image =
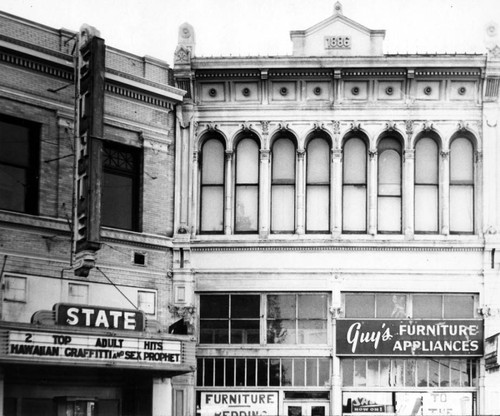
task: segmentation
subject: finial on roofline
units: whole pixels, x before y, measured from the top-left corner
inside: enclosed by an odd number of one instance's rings
[[[337,14],[342,15],[343,13],[342,8],[342,4],[338,1],[337,1],[334,6],[334,14]]]

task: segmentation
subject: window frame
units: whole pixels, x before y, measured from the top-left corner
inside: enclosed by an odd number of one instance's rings
[[[368,205],[369,201],[368,186],[368,173],[369,169],[368,148],[369,150],[368,142],[365,137],[361,136],[350,136],[343,141],[342,148],[342,226],[342,234],[366,234],[368,230]],[[345,225],[344,214],[345,210],[344,207],[345,191],[347,187],[352,187],[356,188],[363,187],[364,191],[365,202],[364,211],[365,215],[364,220],[364,230],[346,230]],[[345,172],[346,168],[345,161],[345,147],[349,140],[353,140],[354,139],[360,140],[363,143],[365,152],[365,162],[364,183],[355,183],[355,182],[346,184],[345,179]]]
[[[238,140],[235,146],[234,169],[234,199],[233,203],[234,215],[234,234],[255,234],[259,232],[260,220],[260,156],[259,158],[260,146],[259,141],[255,137],[249,136],[245,136]],[[256,188],[256,210],[257,208],[256,217],[256,226],[255,230],[249,230],[239,231],[237,225],[238,218],[237,215],[238,187],[248,187],[250,186]],[[256,183],[238,182],[238,148],[243,141],[250,140],[256,144],[257,148],[257,159],[256,161],[257,177]]]
[[[270,232],[273,234],[294,234],[297,226],[297,220],[296,216],[297,202],[296,200],[297,196],[296,181],[297,183],[297,144],[295,140],[286,135],[280,135],[273,140],[270,153],[271,158],[270,193]],[[278,187],[288,187],[293,189],[293,219],[292,217],[293,226],[291,230],[275,230],[273,227],[273,213],[274,209],[273,204],[273,191]],[[287,140],[292,144],[294,151],[293,159],[294,163],[293,169],[294,175],[293,179],[274,179],[274,173],[276,158],[274,148],[277,142],[282,139]]]
[[[331,226],[331,149],[332,151],[331,141],[327,138],[320,134],[319,135],[315,135],[308,140],[306,144],[306,163],[304,175],[305,177],[305,187],[304,198],[305,204],[304,208],[305,212],[305,234],[324,234],[329,233]],[[308,220],[309,216],[308,207],[309,197],[308,190],[313,187],[322,189],[327,188],[327,213],[328,211],[326,228],[319,230],[308,230]],[[321,140],[327,145],[328,151],[328,156],[327,160],[328,172],[327,181],[310,181],[309,176],[309,147],[314,140]]]
[[[403,194],[404,190],[403,177],[403,170],[404,166],[403,161],[403,142],[400,138],[393,136],[387,136],[380,139],[377,146],[377,234],[384,234],[393,235],[402,234],[403,230]],[[380,193],[381,184],[380,180],[381,172],[381,155],[387,151],[395,151],[399,156],[399,195],[385,195]],[[399,209],[400,217],[399,228],[397,231],[387,230],[380,230],[380,198],[390,198],[399,199]],[[393,140],[397,142],[399,146],[398,149],[389,147],[381,149],[383,142],[387,140]]]
[[[27,182],[25,187],[24,198],[24,209],[20,210],[4,208],[0,207],[0,210],[23,213],[31,215],[39,215],[40,174],[41,140],[42,127],[41,123],[25,119],[4,114],[0,114],[0,121],[9,124],[22,127],[28,129],[27,140],[28,147],[27,152],[27,157],[28,161],[27,166],[18,165],[12,163],[0,162],[0,169],[4,166],[9,166],[21,169],[26,173]]]
[[[441,165],[439,155],[441,150],[440,143],[436,138],[427,135],[418,138],[415,142],[414,147],[415,154],[414,173],[414,208],[413,212],[414,216],[414,229],[416,234],[439,234],[441,224],[440,217],[441,208],[440,175],[440,171]],[[418,215],[416,207],[417,205],[417,187],[434,187],[436,194],[436,209],[435,213],[436,227],[435,231],[429,231],[417,230],[416,221]],[[417,161],[418,157],[417,146],[420,141],[425,139],[434,141],[436,148],[436,158],[435,163],[437,174],[436,182],[434,183],[423,182],[421,183],[417,181]]]
[[[211,136],[204,139],[200,146],[199,171],[199,195],[198,200],[199,204],[198,221],[199,234],[212,235],[219,235],[224,234],[225,225],[226,186],[226,143],[221,137],[215,136]],[[204,230],[203,215],[203,194],[204,188],[220,188],[222,191],[222,204],[221,211],[222,225],[220,230]],[[211,140],[218,141],[222,146],[222,183],[213,184],[209,183],[204,183],[203,165],[208,162],[204,160],[205,156],[204,148]]]
[[[141,233],[142,229],[141,219],[143,176],[143,153],[142,149],[137,147],[109,141],[103,141],[102,180],[102,194],[101,209],[103,213],[106,208],[104,205],[104,181],[107,174],[131,179],[132,183],[131,198],[131,209],[130,228],[123,228],[115,225],[105,224],[101,218],[102,226],[115,229]],[[117,152],[129,153],[134,161],[135,167],[133,170],[127,171],[124,169],[113,168],[105,165],[106,159],[105,153],[107,149]]]

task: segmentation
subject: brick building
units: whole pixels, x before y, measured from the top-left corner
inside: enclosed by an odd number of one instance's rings
[[[0,415],[134,415],[171,414],[171,408],[182,409],[188,399],[186,387],[194,367],[194,349],[191,337],[168,329],[177,321],[182,321],[178,310],[169,309],[172,286],[172,260],[175,108],[182,100],[184,92],[172,86],[172,71],[166,63],[150,57],[140,57],[106,46],[92,27],[83,26],[81,32],[58,30],[5,13],[0,13],[0,217],[1,332],[2,342],[0,357],[2,369]],[[95,169],[97,155],[103,168]],[[78,196],[72,191],[78,180]],[[75,96],[79,102],[75,114]]]

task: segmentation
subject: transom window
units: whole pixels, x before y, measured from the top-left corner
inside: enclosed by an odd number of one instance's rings
[[[267,295],[247,294],[243,295],[235,294],[214,294],[212,295],[200,295],[200,343],[215,344],[225,343],[236,344],[246,343],[291,344],[327,344],[328,294],[271,294]],[[260,328],[265,328],[264,334],[260,333]]]
[[[344,298],[345,318],[403,318],[438,319],[474,318],[477,300],[477,295],[471,294],[430,294],[380,293],[345,293]]]
[[[139,149],[114,143],[105,142],[103,146],[103,175],[102,198],[102,225],[115,228],[135,231],[139,231],[139,199],[140,177],[140,166]]]
[[[329,385],[330,375],[330,359],[325,357],[296,357],[292,358],[201,358],[197,360],[197,387],[204,387],[263,386],[304,386],[313,387]]]
[[[358,358],[354,359],[341,359],[342,383],[343,387],[470,387],[477,386],[478,368],[477,360],[467,359],[426,358],[412,359],[401,359]]]
[[[39,164],[39,147],[40,125],[12,117],[0,116],[0,209],[34,214],[38,214],[38,186]]]

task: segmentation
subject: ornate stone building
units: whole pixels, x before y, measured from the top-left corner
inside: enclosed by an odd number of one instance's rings
[[[498,233],[500,229],[499,134],[499,108],[500,58],[495,26],[490,26],[486,54],[383,54],[384,30],[371,30],[345,16],[338,2],[331,17],[305,30],[291,31],[292,56],[204,57],[196,56],[194,30],[188,23],[180,27],[174,66],[175,85],[188,92],[177,110],[173,281],[175,305],[193,307],[197,349],[196,407],[200,415],[226,414],[333,415],[368,414],[499,414],[500,382],[497,359],[500,324]]]

